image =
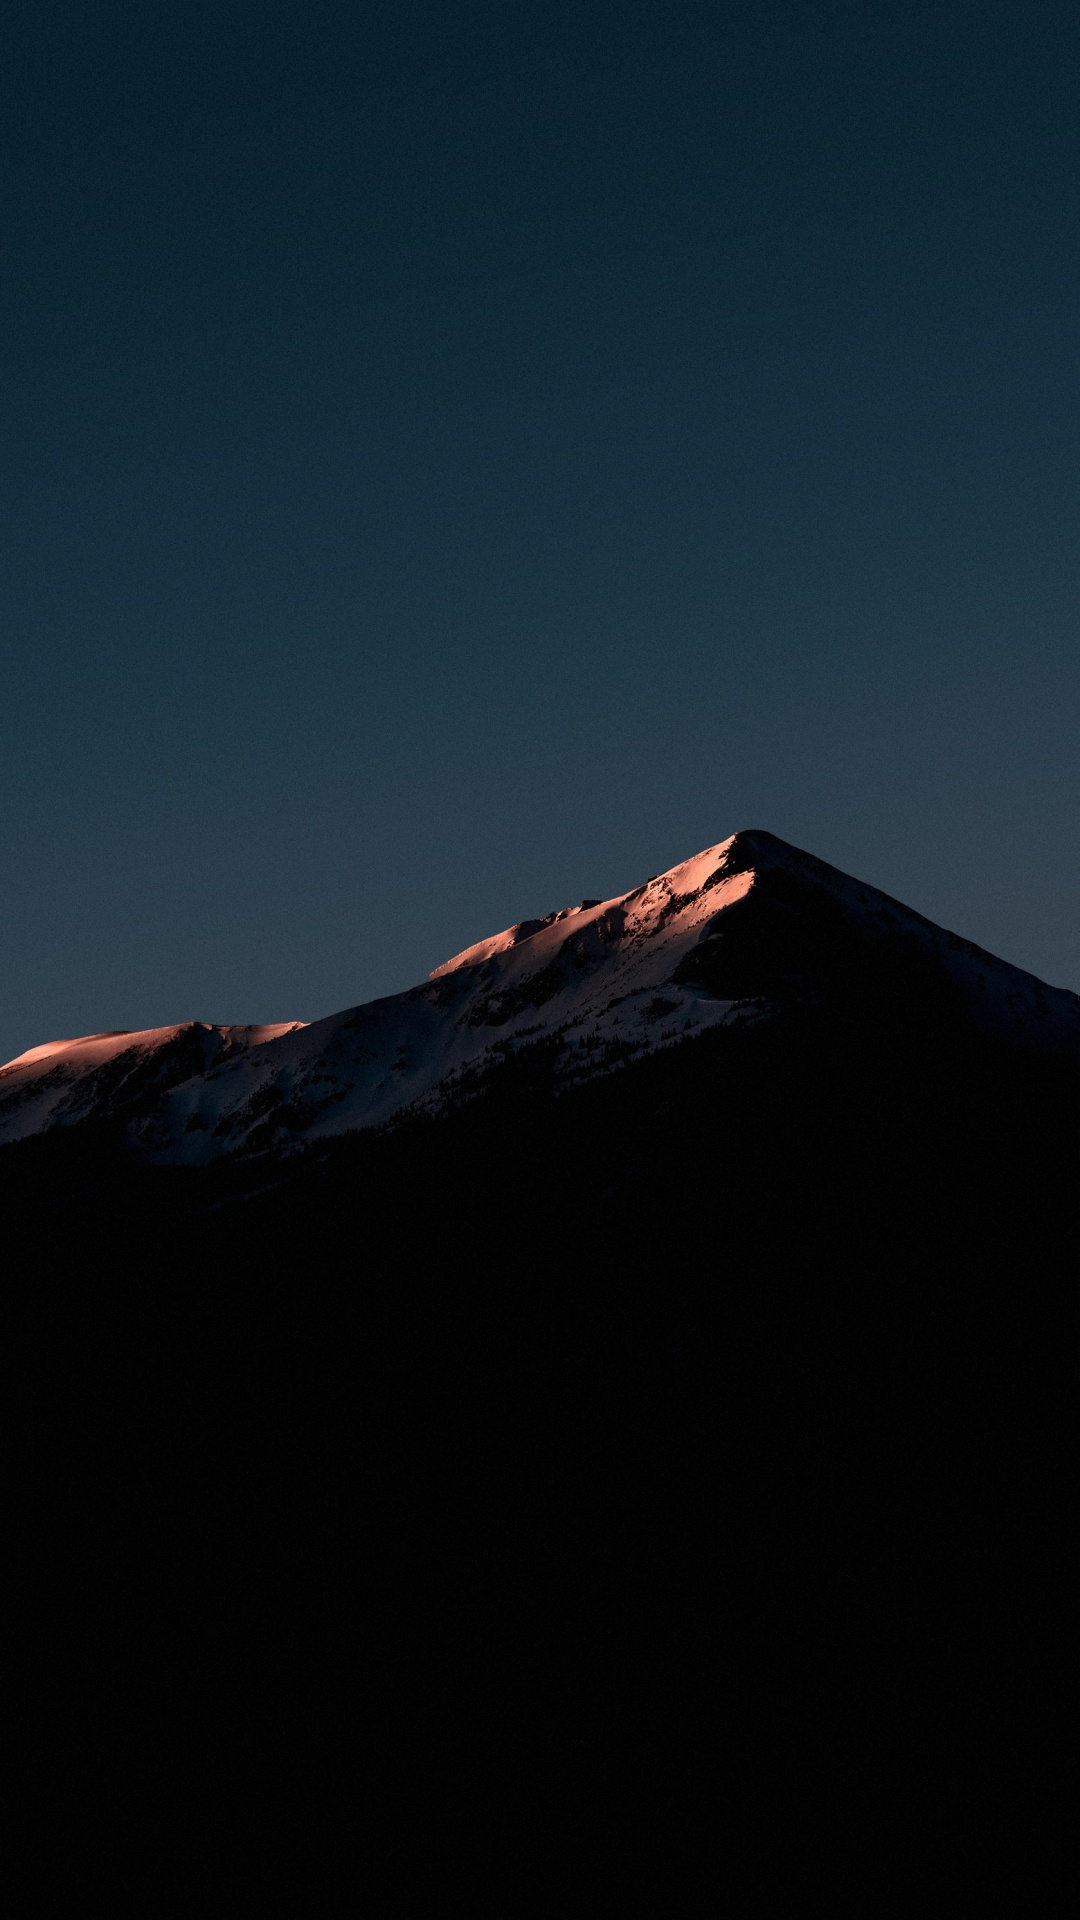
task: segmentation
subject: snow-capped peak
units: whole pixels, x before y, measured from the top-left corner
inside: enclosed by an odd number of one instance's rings
[[[739,836],[733,836],[623,895],[604,900],[586,899],[577,906],[554,911],[541,918],[522,921],[468,948],[432,970],[430,979],[439,979],[462,968],[477,967],[530,942],[529,963],[540,953],[557,949],[572,932],[619,916],[625,933],[642,937],[661,930],[665,919],[671,916],[673,900],[681,907],[722,879],[740,898],[752,882],[752,876],[725,876],[723,862]],[[710,902],[710,911],[721,903]]]
[[[1080,1027],[1080,1002],[941,929],[899,903],[761,830],[734,834],[625,893],[520,922],[463,950],[412,990],[307,1024],[215,1028],[196,1022],[137,1033],[109,1033],[32,1048],[0,1071],[0,1141],[89,1119],[125,1120],[134,1149],[152,1159],[199,1163],[228,1152],[278,1150],[466,1099],[513,1053],[542,1042],[558,1082],[567,1086],[733,1021],[757,1020],[793,997],[829,1000],[875,975],[875,955],[905,948],[958,988],[978,1022],[1023,1039],[1057,1044]]]

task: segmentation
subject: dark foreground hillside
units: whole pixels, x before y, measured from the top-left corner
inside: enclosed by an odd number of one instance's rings
[[[259,1908],[278,1884],[300,1885],[305,1911],[427,1916],[456,1906],[480,1913],[966,1911],[988,1889],[1041,1905],[1058,1880],[1054,1749],[1063,1698],[1075,1255],[1076,1066],[982,1040],[932,981],[788,1012],[768,1026],[714,1034],[554,1100],[543,1053],[522,1057],[469,1109],[288,1163],[154,1175],[123,1169],[108,1138],[52,1137],[1,1154],[13,1339],[24,1386],[25,1574],[36,1703],[25,1733],[26,1772],[53,1791],[50,1837],[37,1858],[42,1886],[168,1913]],[[1017,1846],[1021,1808],[1034,1788],[1045,1823],[1038,1853]]]

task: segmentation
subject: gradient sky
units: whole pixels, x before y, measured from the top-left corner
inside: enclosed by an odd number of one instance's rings
[[[412,984],[453,951],[515,919],[627,888],[741,826],[766,826],[1056,983],[1080,987],[1077,296],[1080,277],[1080,18],[1074,5],[826,4],[451,3],[17,0],[5,10],[0,139],[2,154],[0,685],[0,1059],[54,1036],[175,1021],[309,1018]]]

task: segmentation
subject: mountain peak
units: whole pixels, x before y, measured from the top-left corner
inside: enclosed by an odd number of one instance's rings
[[[542,935],[553,936],[559,944],[578,928],[618,916],[641,934],[651,923],[655,928],[663,917],[670,918],[672,900],[683,906],[737,870],[726,857],[742,837],[733,835],[620,896],[605,899],[587,898],[576,907],[564,908],[537,919],[522,921],[469,947],[432,970],[429,979],[439,979],[462,968],[480,966]],[[550,937],[539,943],[545,953],[553,945]]]
[[[568,1086],[722,1027],[767,1020],[783,1006],[841,1010],[849,994],[883,1011],[933,976],[977,1024],[1006,1038],[1056,1048],[1080,1027],[1080,1003],[937,926],[900,903],[762,829],[745,828],[624,893],[523,920],[460,951],[411,991],[349,1009],[306,1026],[216,1027],[197,1022],[134,1033],[115,1032],[34,1047],[0,1071],[0,1141],[97,1118],[125,1124],[133,1147],[148,1158],[197,1163],[234,1151],[262,1152],[385,1123],[409,1110],[430,1112],[470,1097],[517,1052],[541,1044],[557,1082]]]

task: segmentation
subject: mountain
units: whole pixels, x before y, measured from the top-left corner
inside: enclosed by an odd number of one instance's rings
[[[312,1023],[220,1028],[199,1023],[40,1045],[0,1069],[0,1143],[87,1121],[123,1126],[128,1149],[147,1162],[198,1166],[228,1154],[277,1152],[399,1119],[405,1113],[436,1112],[472,1096],[518,1054],[543,1049],[558,1085],[571,1087],[722,1027],[768,1020],[793,1004],[824,1005],[877,993],[884,1013],[887,997],[935,982],[987,1033],[1051,1051],[1080,1037],[1080,1002],[940,928],[883,894],[762,831],[740,832],[615,899],[586,901],[484,939],[435,969],[427,983]]]
[[[779,840],[738,834],[623,896],[525,922],[460,954],[411,991],[303,1027],[176,1027],[37,1048],[0,1077],[5,1333],[19,1392],[11,1449],[26,1495],[24,1532],[7,1544],[34,1631],[13,1639],[34,1689],[19,1753],[91,1835],[119,1832],[106,1884],[122,1898],[156,1818],[184,1823],[163,1897],[187,1912],[185,1872],[223,1844],[283,1880],[299,1872],[306,1903],[411,1918],[457,1903],[476,1913],[886,1913],[1059,1905],[1065,1811],[1055,1768],[1072,1613],[1078,1003]],[[1016,1851],[1016,1812],[1034,1793],[1050,1811],[1036,1857]],[[343,1901],[322,1874],[343,1853],[357,1866]]]

